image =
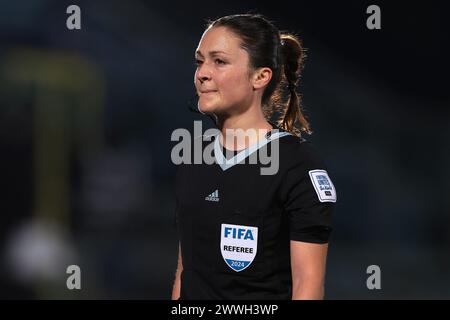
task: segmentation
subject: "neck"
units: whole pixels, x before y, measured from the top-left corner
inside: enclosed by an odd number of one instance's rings
[[[254,108],[250,108],[243,112],[243,113],[218,117],[218,127],[222,134],[221,141],[225,148],[232,150],[239,150],[244,149],[262,139],[268,131],[272,130],[272,126],[265,118],[260,106]]]

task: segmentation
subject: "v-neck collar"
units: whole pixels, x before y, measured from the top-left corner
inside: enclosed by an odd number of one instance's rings
[[[220,142],[220,133],[215,136],[214,147],[214,155],[217,163],[221,168],[224,171],[230,168],[239,163],[261,148],[268,144],[269,142],[287,135],[293,135],[286,131],[278,131],[271,134],[267,138],[267,134],[260,140],[251,145],[245,149],[241,150],[235,155],[227,160],[223,153],[223,148]],[[271,123],[274,128],[280,130],[279,128],[275,126]]]

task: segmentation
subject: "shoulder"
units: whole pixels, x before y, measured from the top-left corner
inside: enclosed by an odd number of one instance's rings
[[[284,142],[284,152],[286,168],[283,178],[283,184],[287,190],[291,190],[295,185],[298,190],[310,190],[310,194],[315,195],[310,198],[322,202],[336,202],[336,191],[332,180],[332,176],[329,172],[326,162],[322,155],[313,143],[306,139],[293,136],[286,136]],[[280,146],[280,153],[282,148]]]
[[[288,168],[291,168],[301,166],[307,169],[312,169],[316,167],[325,169],[326,165],[325,161],[321,153],[311,141],[303,137],[299,137],[294,135],[286,135],[280,139],[280,153],[281,157],[285,159],[285,162]]]

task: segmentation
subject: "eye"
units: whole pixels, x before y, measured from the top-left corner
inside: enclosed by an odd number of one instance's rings
[[[226,64],[226,62],[220,59],[216,59],[215,62],[218,64],[222,65]]]
[[[195,59],[194,63],[198,66],[199,65],[203,63],[203,61],[198,59]]]

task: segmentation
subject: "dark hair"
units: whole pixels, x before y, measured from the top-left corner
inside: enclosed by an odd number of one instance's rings
[[[270,120],[275,117],[278,125],[282,128],[300,137],[301,132],[312,133],[308,122],[303,114],[301,106],[301,97],[296,90],[306,55],[299,37],[291,33],[281,33],[275,25],[261,14],[237,14],[225,16],[213,21],[208,21],[207,28],[214,27],[225,27],[238,36],[242,40],[241,47],[249,53],[250,68],[269,67],[272,71],[272,78],[265,90],[262,97],[262,105],[265,116]]]

